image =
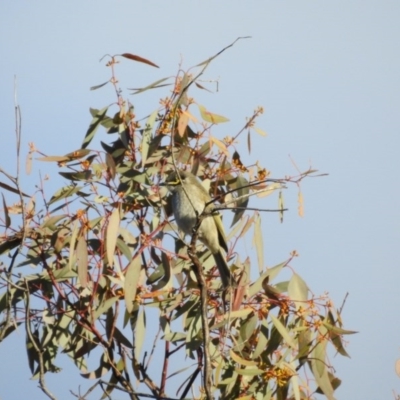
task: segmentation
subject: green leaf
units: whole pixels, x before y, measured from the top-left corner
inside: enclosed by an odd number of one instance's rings
[[[249,184],[248,180],[241,175],[240,175],[234,180],[228,183],[229,190],[238,189],[234,192],[239,199],[235,204],[236,209],[233,210],[235,214],[232,222],[231,227],[235,225],[239,221],[246,210],[249,200],[248,196],[249,192],[249,188],[247,185]]]
[[[171,332],[167,334],[166,333],[163,337],[163,340],[168,341],[169,341],[175,344],[181,341],[182,341],[186,340],[186,336],[188,336],[184,333],[176,332]]]
[[[247,360],[241,357],[237,354],[231,349],[230,351],[230,355],[233,361],[241,365],[247,366],[250,367],[254,367],[258,365],[258,363],[254,361]]]
[[[120,222],[120,213],[119,208],[115,208],[112,213],[109,219],[107,228],[106,239],[106,246],[107,260],[109,265],[112,266],[114,265],[114,257],[119,228]]]
[[[251,315],[249,315],[245,321],[243,321],[240,327],[240,344],[246,344],[254,333],[256,329],[258,322],[258,316],[255,314]]]
[[[79,229],[77,222],[78,221],[74,221],[73,223],[71,240],[70,241],[70,247],[69,252],[70,256],[68,262],[68,269],[71,271],[75,262],[75,257],[73,256],[75,253],[75,247],[76,241],[78,237]]]
[[[77,264],[79,281],[82,287],[87,287],[88,280],[87,276],[88,272],[88,254],[87,243],[83,233],[82,233],[78,240],[76,251],[77,255]]]
[[[55,215],[48,217],[45,221],[41,226],[41,228],[50,228],[51,230],[55,230],[56,228],[56,223],[63,219],[67,217],[67,215],[66,214],[62,214],[60,215]]]
[[[106,113],[108,109],[108,107],[106,107],[100,110],[94,109],[90,110],[92,114],[94,117],[92,120],[90,125],[86,133],[86,135],[82,144],[82,148],[86,148],[90,143],[94,136],[99,126],[102,121],[106,116]]]
[[[16,194],[22,194],[22,196],[30,198],[31,196],[28,195],[23,192],[21,192],[14,188],[10,186],[9,185],[2,182],[0,182],[0,187],[2,187],[4,189]]]
[[[297,348],[295,340],[291,337],[289,332],[279,319],[276,317],[271,313],[269,315],[275,327],[289,346],[294,349],[296,349]]]
[[[269,332],[267,323],[266,321],[262,321],[259,332],[257,340],[257,344],[252,356],[254,359],[259,357],[266,348],[267,347],[268,339],[268,332]]]
[[[146,318],[144,308],[141,308],[138,317],[136,324],[136,327],[134,337],[134,352],[136,360],[140,360],[140,356],[143,345],[145,340],[146,328]]]
[[[84,170],[86,171],[74,172],[59,172],[60,175],[65,178],[72,181],[87,181],[91,179],[92,177],[92,172],[89,170]]]
[[[98,307],[94,313],[94,320],[96,320],[102,315],[106,313],[119,299],[119,297],[118,296],[114,296],[102,302]]]
[[[215,124],[227,122],[229,121],[229,119],[223,116],[216,114],[207,111],[205,107],[199,104],[198,105],[198,106],[202,119],[207,122]]]
[[[3,206],[5,217],[5,224],[6,230],[11,224],[11,220],[9,216],[8,209],[5,200],[4,195],[2,192]]]
[[[108,170],[112,179],[114,179],[116,175],[116,165],[114,159],[111,154],[107,153],[106,154],[105,159]]]
[[[160,290],[167,286],[171,282],[172,270],[169,257],[164,252],[161,253],[162,263],[161,262],[162,270],[162,278],[158,281],[156,285],[153,286],[153,290]]]
[[[239,375],[248,376],[256,376],[261,375],[265,373],[265,371],[258,368],[254,368],[250,367],[246,369],[240,369],[236,368],[235,370]]]
[[[132,259],[132,255],[128,245],[122,240],[119,238],[117,238],[116,246],[129,261]]]
[[[120,343],[127,347],[127,348],[132,349],[133,347],[132,342],[128,340],[116,326],[114,328],[114,336],[118,343]]]
[[[287,264],[288,263],[284,262],[280,264],[269,269],[259,277],[249,289],[249,296],[251,297],[255,295],[259,292],[261,291],[263,282],[268,276],[270,282],[279,274],[283,267],[287,265]]]
[[[99,367],[95,370],[91,372],[87,373],[81,373],[81,376],[88,379],[98,379],[102,377],[109,371],[111,367],[109,363],[106,361],[107,357],[103,354],[101,357]]]
[[[190,84],[189,80],[189,75],[185,72],[183,77],[180,83],[180,90],[178,98],[178,102],[176,103],[176,107],[178,107],[182,105],[184,106],[188,106],[188,97],[187,95]]]
[[[6,252],[11,250],[18,246],[22,243],[22,234],[20,235],[15,235],[6,239],[3,239],[1,243],[0,241],[0,255],[6,253]]]
[[[323,393],[324,393],[328,400],[334,400],[334,390],[330,381],[327,368],[326,357],[326,351],[327,341],[326,339],[318,340],[318,341],[312,353],[311,358],[311,369],[315,378],[316,382]],[[326,329],[321,326],[318,336],[323,337],[326,335]]]
[[[51,198],[48,204],[50,205],[60,200],[71,196],[78,192],[81,188],[82,190],[82,186],[69,185],[62,188],[57,191]]]
[[[101,84],[94,86],[90,87],[90,89],[91,91],[96,90],[104,86],[110,82],[109,80]]]
[[[79,149],[64,155],[70,160],[76,160],[82,158],[91,153],[91,150],[87,149]]]
[[[346,330],[342,328],[335,326],[325,321],[322,321],[323,325],[328,329],[328,331],[339,335],[354,334],[359,333],[356,331]]]
[[[141,262],[139,256],[135,256],[129,265],[126,270],[125,276],[124,289],[124,296],[127,310],[130,314],[134,308],[134,304],[136,296],[137,286],[140,277],[141,269]]]
[[[306,309],[306,302],[308,298],[308,288],[306,284],[302,278],[298,274],[294,273],[293,274],[289,282],[288,289],[288,293],[290,298],[294,303],[297,310],[300,308]]]
[[[131,88],[128,90],[134,90],[133,95],[138,94],[147,90],[152,89],[158,88],[166,86],[170,86],[172,84],[166,84],[160,85],[160,83],[161,83],[169,79],[170,79],[170,77],[166,77],[156,81],[149,85],[145,87],[136,89],[137,88]]]

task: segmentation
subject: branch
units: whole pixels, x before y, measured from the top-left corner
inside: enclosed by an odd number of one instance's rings
[[[205,393],[207,399],[213,399],[212,394],[212,375],[211,358],[209,348],[210,338],[210,334],[207,316],[208,312],[207,307],[207,287],[206,282],[202,273],[202,266],[196,254],[196,243],[198,234],[198,230],[204,217],[206,216],[204,212],[197,218],[197,223],[193,229],[193,233],[188,254],[195,267],[194,270],[200,291],[201,320],[202,324],[203,346],[204,350],[203,377],[203,384]]]
[[[57,398],[51,393],[47,387],[45,380],[45,372],[43,356],[43,350],[40,348],[33,335],[31,329],[29,317],[30,317],[30,296],[28,284],[25,279],[26,290],[25,297],[25,307],[26,311],[25,320],[26,331],[30,341],[37,354],[38,358],[39,368],[39,385],[41,389],[49,398],[53,400],[57,400]]]

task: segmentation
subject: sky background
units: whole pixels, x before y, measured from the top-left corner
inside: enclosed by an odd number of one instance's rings
[[[167,76],[175,75],[180,62],[185,70],[213,55],[241,35],[253,38],[240,41],[214,61],[203,79],[219,79],[219,93],[197,92],[193,94],[212,111],[230,118],[220,136],[236,133],[259,104],[266,110],[256,125],[268,133],[267,139],[254,135],[252,153],[248,157],[245,143],[240,147],[245,161],[258,160],[276,177],[296,174],[291,158],[302,171],[311,166],[330,176],[305,181],[302,187],[305,203],[305,218],[297,217],[296,191],[287,194],[290,211],[281,225],[276,216],[263,216],[266,265],[272,266],[288,258],[294,248],[301,255],[291,264],[317,295],[327,291],[338,308],[349,292],[342,317],[346,328],[359,331],[358,335],[346,336],[349,359],[338,356],[331,360],[343,382],[336,393],[338,399],[394,399],[394,392],[400,393],[400,379],[394,371],[395,360],[400,358],[400,272],[398,256],[400,245],[399,169],[400,129],[400,2],[396,1],[235,1],[74,1],[0,1],[0,138],[0,167],[15,174],[14,99],[14,74],[18,80],[18,101],[22,110],[23,158],[31,141],[47,155],[61,155],[79,148],[90,121],[89,107],[102,108],[115,99],[111,86],[93,92],[88,89],[109,79],[109,72],[99,60],[103,55],[129,52],[153,60],[161,69],[127,61],[117,68],[122,87],[140,87]],[[37,398],[42,395],[30,379],[22,332],[14,338],[10,338],[0,345],[0,399]],[[70,398],[68,388],[76,388],[76,374],[68,372],[49,379],[49,388],[62,398]],[[25,192],[33,192],[40,170],[45,173],[50,166],[35,162],[31,177],[22,179]],[[140,97],[137,114],[147,115],[157,107],[151,94]]]

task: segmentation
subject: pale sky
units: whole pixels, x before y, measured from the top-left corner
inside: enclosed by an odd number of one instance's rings
[[[101,108],[115,99],[111,87],[92,92],[88,89],[109,79],[108,71],[99,60],[103,55],[129,52],[149,59],[161,66],[159,70],[133,62],[120,65],[119,76],[125,87],[139,87],[166,76],[175,75],[180,62],[187,69],[214,54],[240,36],[253,37],[239,42],[213,62],[203,79],[219,80],[219,93],[195,93],[213,111],[230,119],[226,134],[237,132],[259,104],[266,110],[257,125],[268,133],[267,139],[255,136],[250,157],[243,142],[244,162],[257,159],[277,177],[296,174],[291,159],[304,171],[310,165],[330,176],[306,181],[302,188],[305,201],[305,217],[297,217],[296,192],[288,195],[289,211],[282,226],[275,216],[263,215],[266,262],[270,267],[288,258],[294,248],[301,255],[291,264],[316,294],[328,293],[338,308],[349,292],[342,317],[346,328],[360,332],[347,338],[347,350],[352,359],[336,357],[331,360],[342,383],[336,394],[338,399],[387,399],[400,392],[400,378],[395,374],[394,365],[400,354],[400,269],[398,255],[400,247],[399,169],[400,129],[400,1],[255,1],[105,1],[0,1],[0,133],[3,143],[0,149],[0,167],[15,173],[14,138],[14,74],[18,81],[18,97],[23,119],[23,157],[31,141],[46,154],[61,155],[79,148],[90,121],[89,107]],[[0,399],[27,398],[33,394],[42,395],[30,378],[21,329],[20,338],[9,338],[0,345]],[[77,375],[67,372],[49,378],[49,388],[62,398],[74,384]],[[27,192],[32,192],[41,171],[48,167],[36,162],[31,176],[22,180]],[[150,113],[158,106],[145,94],[136,112]]]

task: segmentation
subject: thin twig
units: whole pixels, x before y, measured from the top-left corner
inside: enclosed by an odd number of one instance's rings
[[[206,282],[202,273],[202,266],[196,254],[196,243],[198,234],[198,230],[201,224],[202,220],[206,215],[203,212],[197,219],[197,223],[193,229],[193,233],[188,254],[195,267],[194,270],[200,290],[200,298],[201,316],[202,326],[203,344],[204,354],[203,383],[204,389],[207,399],[212,400],[212,371],[210,351],[209,347],[210,339],[210,334],[208,321],[207,296],[208,295]]]
[[[43,354],[43,349],[40,348],[33,335],[31,330],[30,321],[30,296],[28,283],[25,279],[26,290],[25,295],[25,324],[27,335],[33,347],[36,352],[38,357],[39,369],[39,386],[44,393],[52,400],[57,400],[57,398],[51,393],[47,387],[45,380],[45,372]]]

